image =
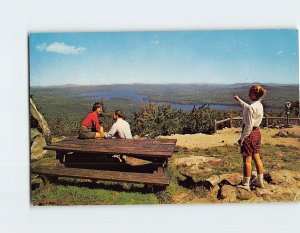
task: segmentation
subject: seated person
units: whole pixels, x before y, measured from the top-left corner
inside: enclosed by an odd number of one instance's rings
[[[122,110],[117,110],[113,115],[113,120],[116,121],[112,126],[109,132],[107,134],[106,132],[105,138],[111,138],[113,137],[125,139],[132,139],[132,136],[129,123],[123,119],[123,115],[121,111]]]
[[[97,102],[93,105],[92,110],[93,111],[89,113],[83,121],[82,120],[81,126],[78,132],[80,140],[81,139],[91,139],[104,137],[105,135],[103,128],[99,123],[99,116],[103,111],[103,106],[98,102]]]

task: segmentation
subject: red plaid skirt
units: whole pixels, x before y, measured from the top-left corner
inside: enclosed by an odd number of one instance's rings
[[[246,137],[243,142],[241,148],[241,154],[244,156],[251,156],[256,153],[258,153],[260,152],[261,138],[261,134],[259,128],[255,128],[257,129],[252,130],[249,136]]]

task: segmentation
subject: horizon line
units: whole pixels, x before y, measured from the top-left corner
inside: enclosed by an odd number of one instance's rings
[[[60,84],[40,85],[36,85],[30,86],[30,88],[34,88],[41,87],[39,88],[52,87],[65,87],[69,86],[70,87],[75,86],[79,87],[80,86],[101,86],[120,85],[238,85],[236,84],[243,85],[259,84],[266,85],[299,85],[299,83],[269,83],[255,82],[251,82],[231,83],[227,83],[229,84],[221,83],[192,83],[194,82],[188,83],[139,83],[136,82],[132,83],[121,83],[101,84]]]

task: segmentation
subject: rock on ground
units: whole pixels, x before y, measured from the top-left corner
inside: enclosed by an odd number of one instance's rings
[[[34,139],[31,146],[31,160],[37,160],[41,158],[45,155],[46,151],[47,150],[43,150],[43,147],[47,145],[46,144],[45,138],[40,135],[39,135],[34,138]]]

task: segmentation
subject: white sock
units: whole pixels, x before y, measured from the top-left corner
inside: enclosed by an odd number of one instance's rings
[[[258,174],[257,179],[260,184],[263,184],[263,174]]]
[[[250,184],[250,177],[245,177],[244,175],[243,179],[243,183],[242,181],[243,185],[249,186]]]

